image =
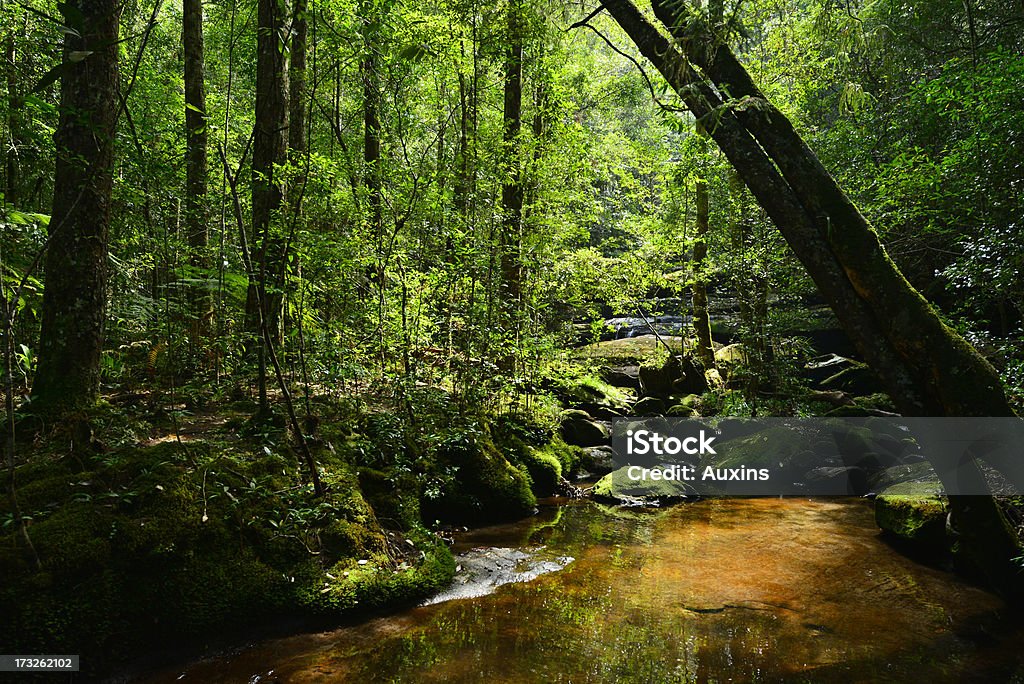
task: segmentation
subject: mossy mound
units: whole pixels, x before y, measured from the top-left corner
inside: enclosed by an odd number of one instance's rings
[[[876,524],[884,531],[900,538],[931,547],[942,547],[946,545],[945,527],[948,510],[948,503],[945,497],[940,496],[941,486],[938,482],[905,482],[889,487],[875,498],[875,512]]]
[[[433,537],[415,533],[410,535],[399,535],[395,546],[361,559],[345,558],[323,572],[314,569],[296,592],[298,603],[315,614],[331,616],[358,610],[376,609],[399,605],[408,605],[439,591],[449,584],[455,573],[454,558],[446,546]],[[395,564],[396,551],[402,560]]]
[[[436,450],[437,469],[441,474],[426,484],[421,500],[421,509],[425,520],[465,524],[509,520],[532,514],[536,505],[536,498],[531,490],[531,480],[526,468],[514,466],[496,446],[487,427],[483,426],[453,432]]]
[[[579,447],[569,445],[551,429],[532,423],[524,417],[505,416],[490,428],[495,445],[510,463],[526,471],[533,494],[537,497],[552,496],[563,479],[571,477],[578,471],[585,456],[584,450]]]
[[[404,555],[393,552],[394,544],[364,499],[353,469],[326,451],[319,455],[327,496],[317,498],[302,480],[295,456],[287,451],[239,445],[217,450],[207,444],[166,442],[150,447],[131,447],[89,457],[41,456],[18,470],[19,499],[39,566],[15,523],[6,526],[0,539],[0,611],[5,620],[0,651],[12,653],[69,652],[87,654],[82,663],[89,678],[107,672],[149,647],[174,645],[201,647],[210,636],[234,632],[274,615],[343,612],[360,605],[386,605],[424,596],[451,578],[451,555],[426,532],[408,531]],[[326,605],[308,600],[321,590],[339,564],[356,563],[361,558],[375,558],[383,579],[353,582],[345,592],[353,598]]]
[[[611,385],[593,374],[576,368],[577,372],[550,377],[545,380],[545,388],[555,396],[564,406],[577,407],[587,410],[602,409],[616,411],[624,411],[632,401],[632,394],[625,389]]]
[[[649,479],[635,480],[628,477],[628,467],[623,467],[602,477],[590,490],[591,497],[598,501],[619,504],[658,506],[682,501],[696,497],[696,493],[692,486],[680,480],[657,480]]]
[[[578,358],[599,361],[608,365],[654,363],[662,361],[664,356],[667,352],[663,344],[653,335],[644,335],[635,337],[610,340],[591,344],[574,351],[574,355]],[[680,350],[682,346],[682,338],[662,335],[662,339],[674,350]]]

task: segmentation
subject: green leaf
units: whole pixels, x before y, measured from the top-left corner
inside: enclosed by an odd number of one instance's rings
[[[64,63],[60,63],[49,70],[33,87],[30,92],[33,93],[40,93],[63,76],[66,66]]]

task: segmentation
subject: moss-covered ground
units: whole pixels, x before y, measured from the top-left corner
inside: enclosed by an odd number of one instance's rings
[[[254,424],[248,401],[207,406],[191,414],[184,408],[152,413],[142,407],[105,404],[87,417],[86,441],[82,439],[82,421],[70,421],[31,436],[20,434],[15,483],[20,522],[9,496],[0,507],[0,615],[4,616],[0,653],[80,653],[87,676],[108,673],[150,649],[176,644],[195,651],[222,634],[282,617],[340,620],[414,603],[448,584],[455,566],[440,533],[447,524],[476,524],[530,515],[539,496],[550,495],[562,477],[576,467],[580,452],[557,439],[553,428],[532,419],[465,414],[440,390],[401,401],[322,401],[315,406],[321,422],[309,439],[327,494],[317,497],[279,416]]]

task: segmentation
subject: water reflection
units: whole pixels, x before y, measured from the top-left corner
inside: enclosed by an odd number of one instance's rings
[[[915,564],[879,540],[869,505],[860,501],[777,499],[726,499],[694,503],[653,514],[581,504],[542,511],[542,515],[520,523],[472,532],[458,541],[458,553],[482,546],[536,549],[541,544],[548,554],[577,559],[562,569],[527,582],[501,586],[492,595],[425,606],[350,628],[271,641],[233,656],[201,662],[185,669],[180,682],[324,682],[347,681],[436,682],[468,681],[493,682],[901,681],[1005,680],[1023,676],[1018,648],[1024,632],[1011,624],[1009,612],[998,599],[943,572]],[[183,674],[179,668],[150,681],[173,681]]]

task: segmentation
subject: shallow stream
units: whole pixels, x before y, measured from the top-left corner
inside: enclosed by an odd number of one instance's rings
[[[147,682],[476,682],[901,681],[1024,681],[1024,628],[998,598],[944,571],[919,564],[893,549],[878,533],[869,501],[789,499],[711,499],[652,513],[603,507],[590,502],[544,507],[538,516],[517,523],[471,531],[456,541],[461,576],[441,601],[350,627],[268,641],[240,651],[163,672]]]

